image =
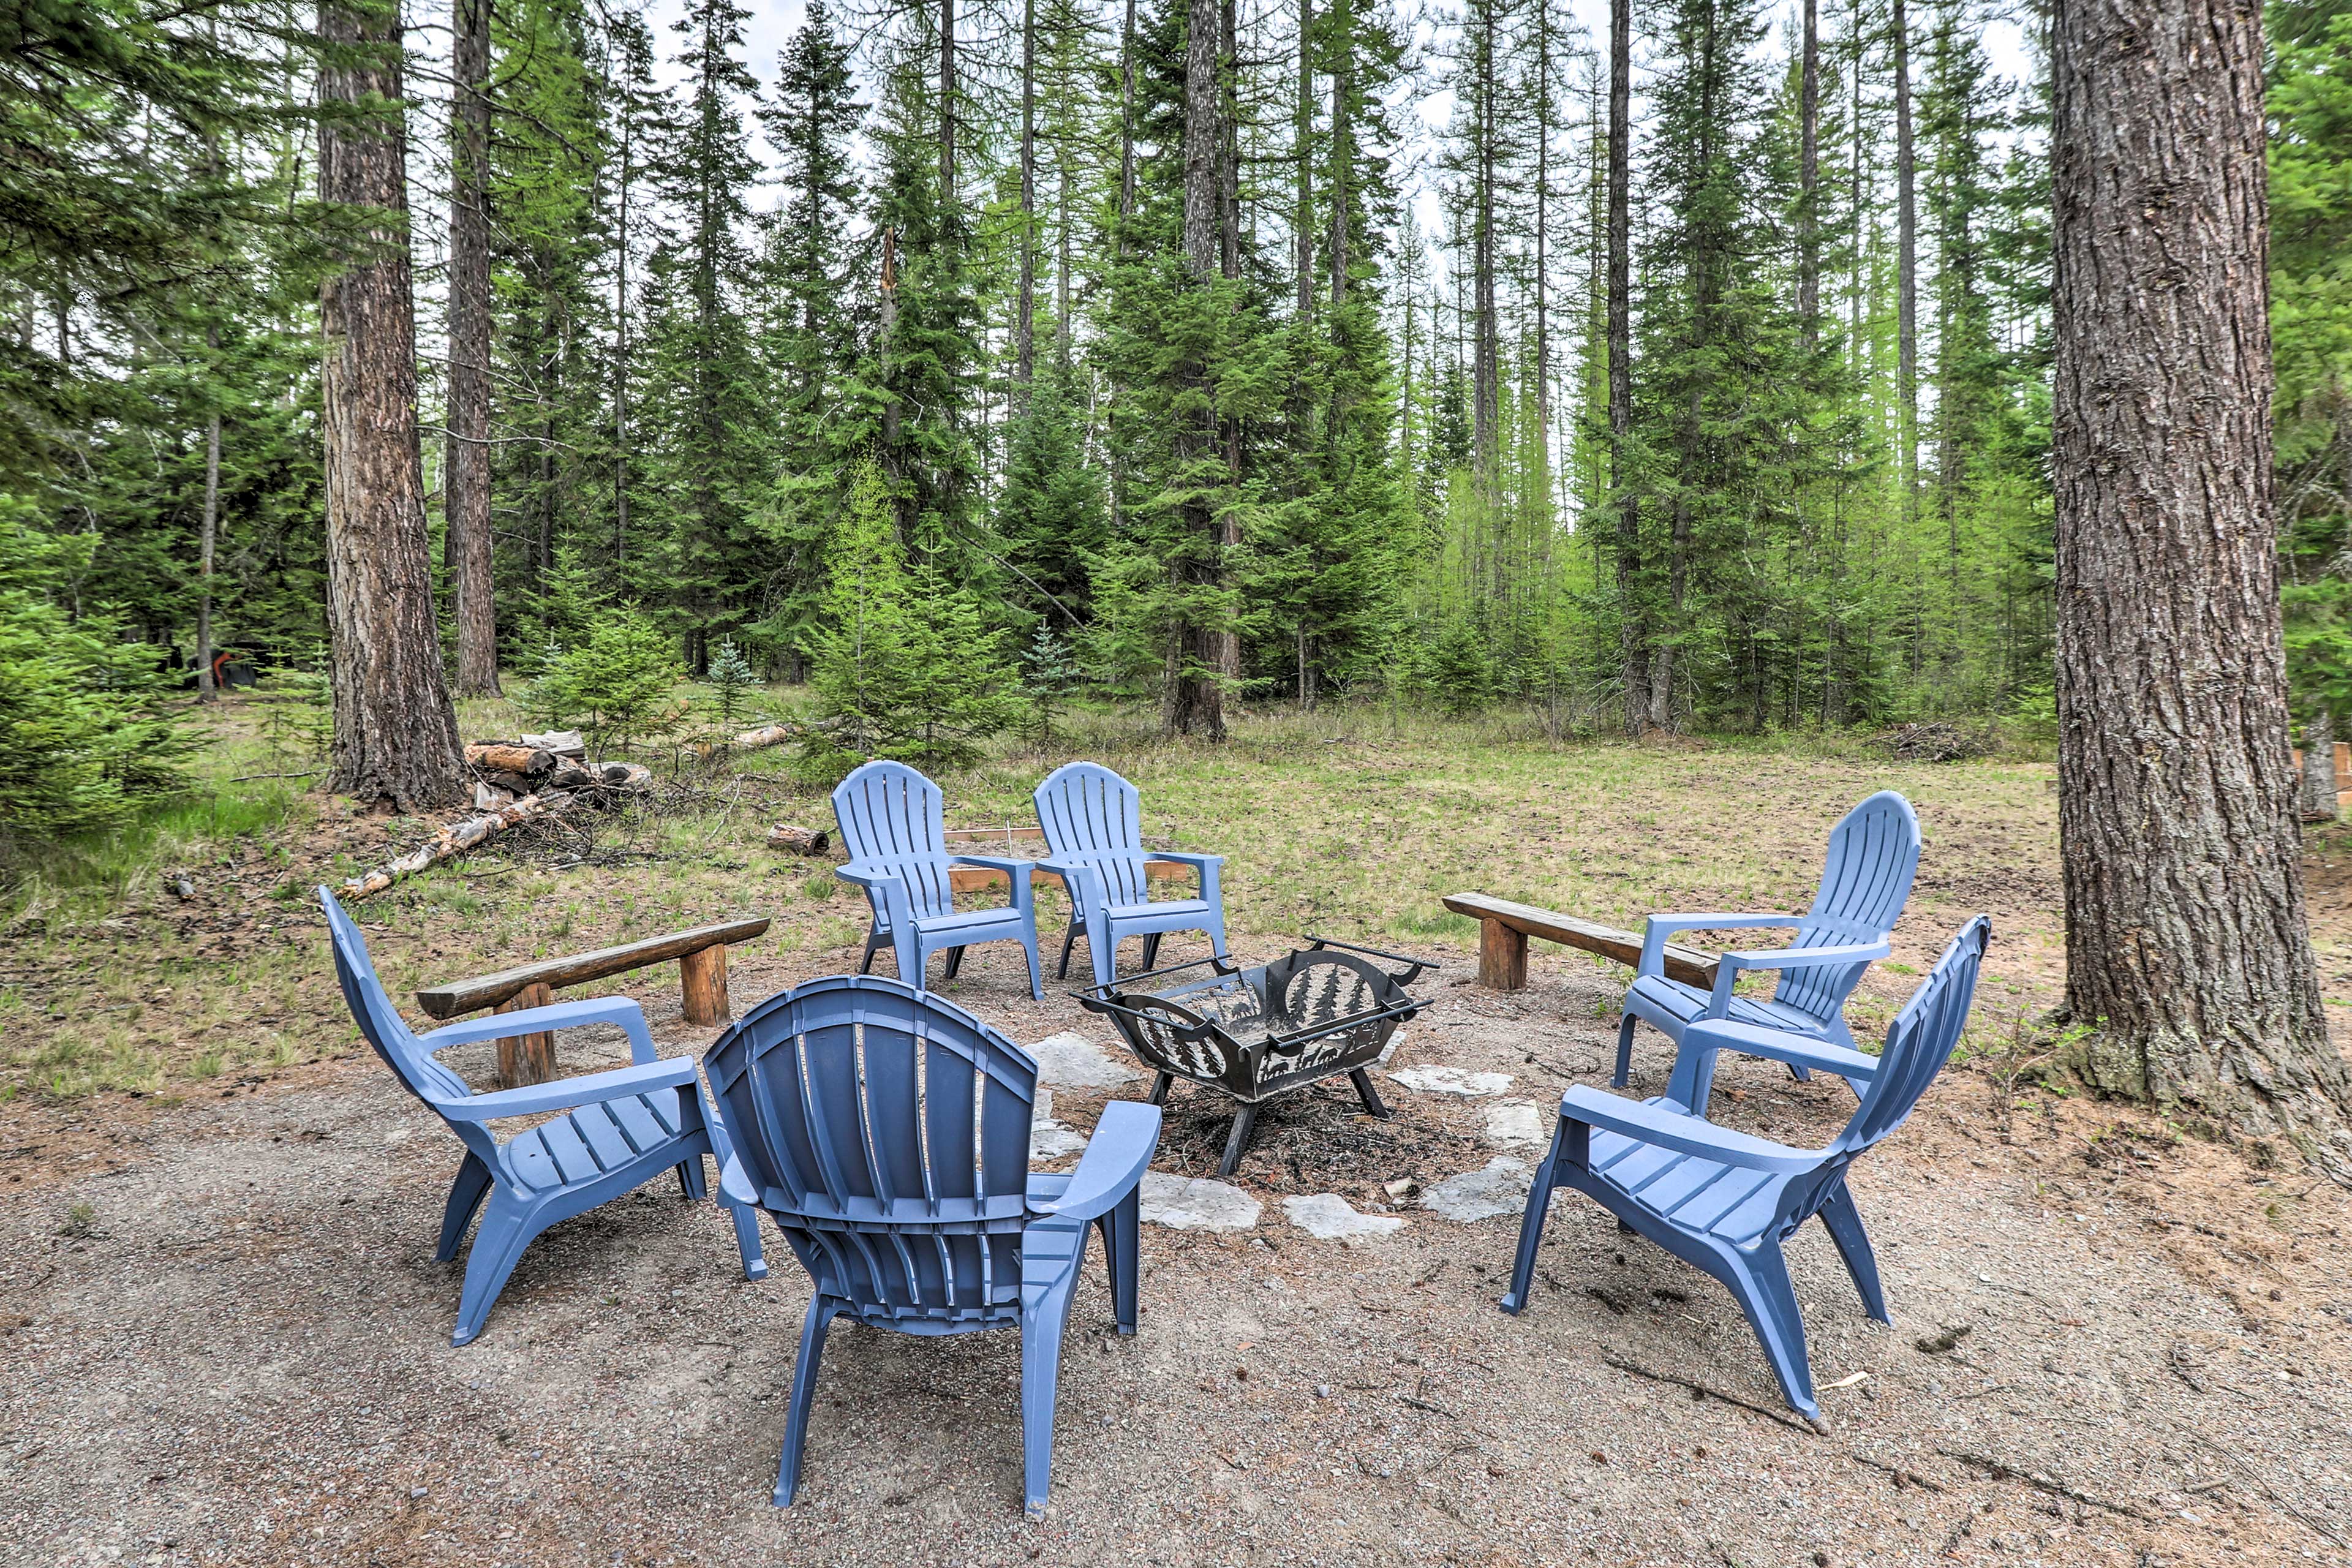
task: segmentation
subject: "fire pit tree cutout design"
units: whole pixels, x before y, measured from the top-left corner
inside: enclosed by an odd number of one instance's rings
[[[1109,1017],[1138,1058],[1159,1074],[1150,1100],[1161,1105],[1179,1076],[1223,1093],[1239,1103],[1218,1173],[1232,1175],[1251,1136],[1258,1111],[1272,1098],[1344,1073],[1350,1078],[1369,1114],[1390,1116],[1364,1068],[1381,1055],[1397,1026],[1423,1006],[1405,991],[1430,965],[1420,961],[1308,935],[1309,947],[1246,971],[1221,956],[1192,961],[1072,994],[1087,1009]],[[1406,966],[1394,973],[1370,961],[1377,959]]]

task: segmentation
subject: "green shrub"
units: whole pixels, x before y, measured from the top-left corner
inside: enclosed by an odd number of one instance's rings
[[[1444,711],[1458,717],[1481,711],[1490,704],[1494,692],[1494,670],[1487,639],[1480,628],[1465,616],[1448,623],[1428,655],[1428,678],[1431,689]]]
[[[526,715],[544,726],[579,728],[593,756],[670,727],[679,715],[670,694],[681,673],[671,639],[647,618],[630,610],[606,610],[575,646],[551,649],[537,678],[525,688],[518,701]]]
[[[98,535],[50,535],[27,525],[25,505],[0,498],[0,863],[14,863],[29,845],[117,822],[145,803],[180,791],[186,782],[179,765],[192,743],[183,729],[173,677],[157,672],[154,645],[123,641],[119,620],[101,610],[69,618],[55,596],[70,579],[88,569]]]
[[[709,705],[715,710],[722,728],[732,731],[761,685],[756,673],[731,639],[723,640],[712,658],[704,682],[711,690]]]

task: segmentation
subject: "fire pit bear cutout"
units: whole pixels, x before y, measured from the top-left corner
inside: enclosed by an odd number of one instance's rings
[[[1389,1117],[1364,1068],[1380,1057],[1398,1025],[1414,1016],[1423,1005],[1405,991],[1431,964],[1409,958],[1308,935],[1310,947],[1247,971],[1219,956],[1178,964],[1072,994],[1087,1009],[1110,1017],[1134,1053],[1158,1074],[1150,1102],[1163,1105],[1173,1080],[1180,1077],[1217,1090],[1239,1102],[1219,1173],[1232,1175],[1249,1141],[1260,1108],[1272,1098],[1343,1073],[1349,1077],[1370,1115]],[[1385,972],[1370,959],[1403,964],[1401,972]]]

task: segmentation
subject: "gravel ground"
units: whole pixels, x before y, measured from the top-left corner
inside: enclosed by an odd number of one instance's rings
[[[1877,1243],[1895,1324],[1869,1323],[1819,1226],[1790,1247],[1831,1433],[1792,1425],[1744,1321],[1726,1294],[1567,1194],[1553,1211],[1536,1301],[1516,1321],[1497,1312],[1517,1216],[1459,1223],[1406,1205],[1401,1232],[1356,1247],[1312,1239],[1285,1221],[1280,1196],[1331,1191],[1370,1212],[1399,1176],[1428,1182],[1484,1165],[1486,1106],[1382,1085],[1399,1121],[1370,1123],[1344,1092],[1313,1095],[1270,1121],[1236,1179],[1265,1205],[1253,1233],[1144,1231],[1141,1332],[1116,1338],[1097,1257],[1073,1317],[1061,1384],[1053,1509],[1042,1522],[1021,1516],[1016,1341],[1010,1333],[926,1342],[838,1325],[829,1345],[798,1507],[769,1506],[806,1280],[780,1247],[769,1281],[743,1282],[720,1215],[656,1184],[535,1243],[474,1346],[448,1348],[461,1266],[430,1259],[456,1144],[366,1057],[173,1110],[9,1108],[5,1158],[40,1147],[0,1193],[8,1375],[0,1388],[0,1561],[27,1563],[1335,1563],[2145,1564],[2352,1561],[2352,1451],[2343,1194],[2297,1170],[2264,1172],[2130,1112],[2055,1100],[2011,1116],[1983,1073],[1957,1068],[1853,1180]],[[1396,1061],[1512,1074],[1514,1097],[1601,1079],[1619,974],[1549,953],[1532,990],[1507,998],[1465,987],[1466,962],[1449,958]],[[1726,1062],[1717,1112],[1751,1131],[1818,1142],[1851,1108],[1842,1086],[1793,1083],[1767,1063]],[[1056,993],[1030,1004],[1002,949],[977,953],[951,994],[1018,1038],[1104,1029]],[[1178,1089],[1160,1168],[1210,1175],[1223,1121]],[[651,982],[642,990],[668,1052],[702,1046]],[[742,1003],[802,976],[752,961],[734,975]],[[1101,1091],[1060,1090],[1055,1116],[1090,1128]],[[1662,1085],[1664,1042],[1644,1035],[1635,1092]],[[620,1051],[567,1047],[567,1068]]]

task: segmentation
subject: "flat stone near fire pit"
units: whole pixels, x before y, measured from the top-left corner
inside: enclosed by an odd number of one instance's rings
[[[1483,1169],[1461,1174],[1430,1185],[1422,1193],[1422,1205],[1446,1217],[1472,1223],[1507,1214],[1516,1215],[1522,1214],[1532,1182],[1532,1168],[1527,1162],[1508,1157],[1496,1157]]]
[[[1038,1066],[1040,1083],[1068,1088],[1116,1088],[1142,1075],[1109,1055],[1100,1047],[1076,1031],[1063,1031],[1029,1045],[1028,1052]]]
[[[1464,1098],[1480,1098],[1504,1094],[1514,1081],[1509,1075],[1493,1072],[1472,1071],[1454,1067],[1422,1065],[1391,1071],[1386,1074],[1395,1083],[1420,1092]]]
[[[1199,1229],[1218,1232],[1255,1229],[1262,1208],[1258,1202],[1240,1188],[1213,1180],[1186,1178],[1159,1172],[1148,1172],[1141,1180],[1139,1213],[1142,1220],[1177,1229]]]
[[[1409,1223],[1401,1216],[1361,1214],[1335,1193],[1284,1197],[1284,1211],[1293,1226],[1319,1239],[1335,1240],[1352,1247],[1392,1234]]]

